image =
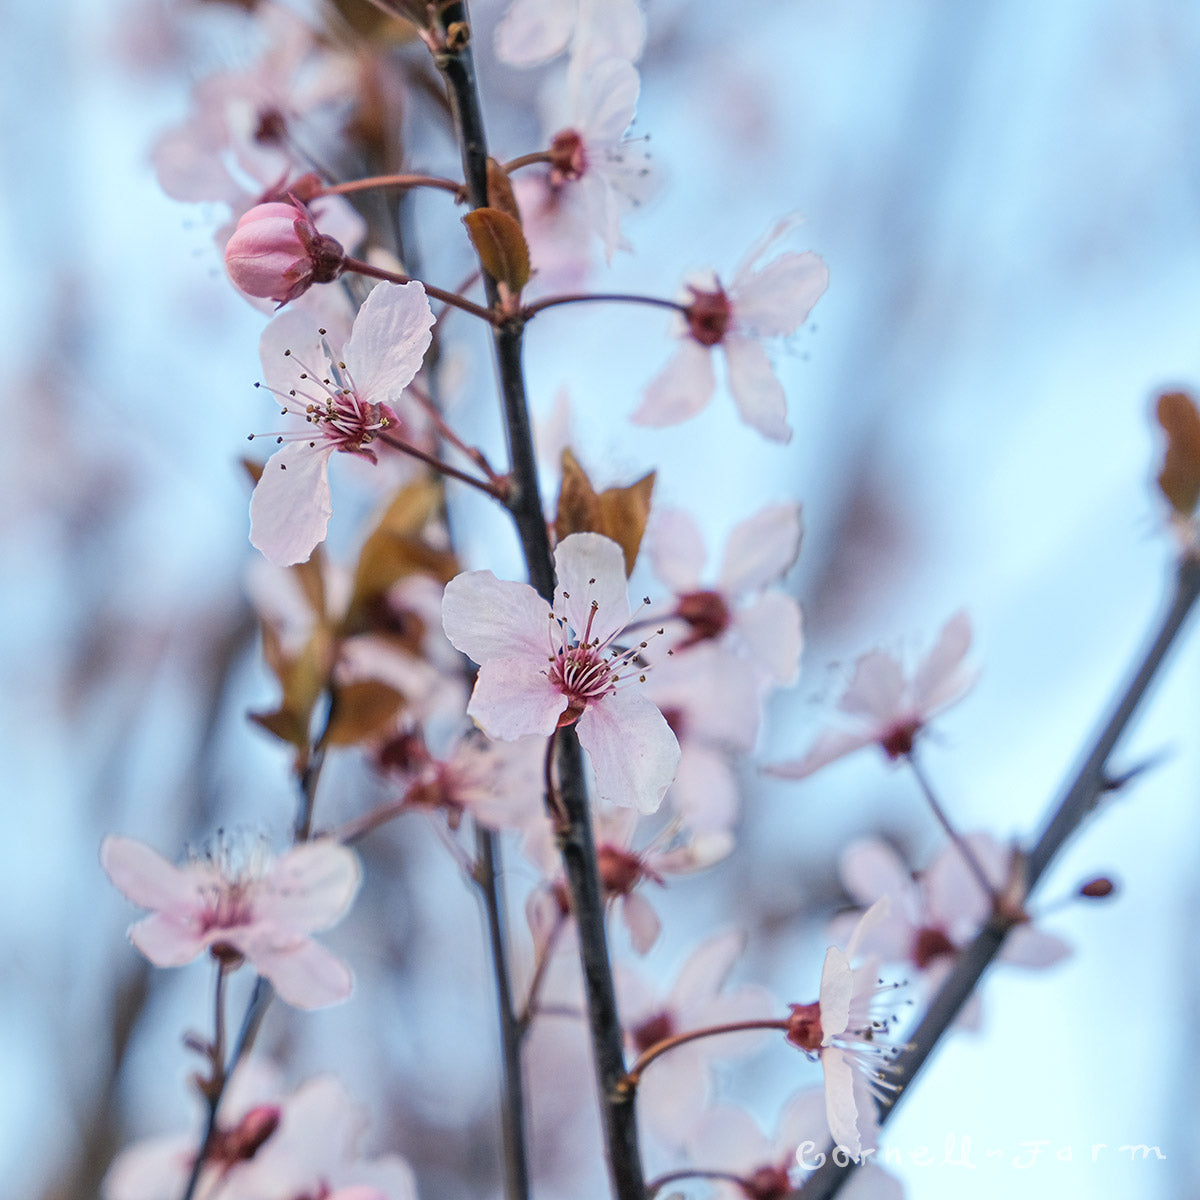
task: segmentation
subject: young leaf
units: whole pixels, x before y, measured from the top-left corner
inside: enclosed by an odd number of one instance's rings
[[[1160,395],[1156,411],[1158,421],[1166,433],[1167,443],[1163,464],[1157,478],[1158,485],[1170,505],[1182,516],[1190,518],[1200,501],[1200,413],[1190,396],[1179,391]]]
[[[480,208],[464,216],[463,220],[485,271],[499,283],[505,284],[514,295],[518,295],[530,278],[530,265],[529,250],[520,223],[507,213],[495,208]]]

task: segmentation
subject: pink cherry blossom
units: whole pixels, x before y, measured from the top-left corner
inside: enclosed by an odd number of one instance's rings
[[[325,840],[299,845],[273,859],[257,844],[241,847],[227,840],[219,841],[213,854],[176,866],[149,847],[133,839],[109,835],[101,845],[101,863],[114,885],[132,902],[153,912],[129,928],[130,941],[157,967],[185,965],[207,949],[223,963],[236,964],[243,958],[271,982],[283,1000],[303,1009],[319,1008],[347,999],[354,983],[349,967],[309,936],[335,924],[348,911],[361,879],[357,857],[345,847]]]
[[[369,1123],[366,1112],[335,1077],[321,1076],[308,1080],[288,1096],[276,1089],[251,1091],[261,1078],[262,1071],[246,1072],[245,1066],[238,1068],[221,1109],[223,1117],[199,1180],[196,1200],[299,1200],[303,1197],[320,1197],[324,1200],[416,1200],[411,1167],[395,1154],[369,1160],[361,1156],[360,1145]],[[126,1148],[112,1164],[103,1183],[104,1200],[179,1200],[192,1167],[199,1135],[152,1138]]]
[[[284,413],[304,418],[301,428],[276,435],[281,447],[266,463],[251,502],[251,542],[278,566],[306,561],[325,536],[332,509],[328,473],[329,458],[338,450],[376,461],[371,444],[382,432],[401,426],[393,406],[420,369],[435,320],[420,282],[400,285],[381,284],[371,292],[354,321],[352,333],[338,357],[331,351],[322,331],[312,328],[311,318],[302,313],[282,313],[263,332],[260,348],[266,386],[280,399]]]
[[[738,930],[728,930],[707,938],[686,961],[669,993],[661,994],[640,971],[618,966],[614,980],[629,1050],[635,1057],[666,1038],[695,1029],[775,1017],[777,1002],[765,989],[751,983],[730,988],[728,979],[745,947],[745,936]],[[714,1063],[745,1056],[755,1051],[769,1035],[765,1030],[701,1038],[679,1045],[648,1066],[638,1088],[639,1114],[659,1137],[676,1148],[685,1144],[693,1124],[710,1100]]]
[[[792,1006],[787,1040],[820,1059],[824,1075],[827,1123],[834,1142],[855,1160],[876,1143],[878,1126],[873,1093],[893,1088],[886,1078],[886,1066],[895,1053],[885,1039],[891,1021],[875,1016],[875,1003],[881,992],[892,990],[878,981],[879,958],[870,957],[852,966],[874,924],[888,917],[888,901],[882,898],[862,915],[844,951],[834,946],[827,949],[817,1002]]]
[[[899,659],[881,650],[874,650],[858,659],[850,683],[836,707],[853,720],[854,728],[828,730],[820,734],[807,754],[800,758],[767,766],[764,772],[782,778],[799,779],[864,746],[876,743],[892,761],[910,753],[919,734],[932,717],[963,695],[974,681],[975,672],[964,664],[972,633],[966,613],[960,611],[945,624],[934,646],[911,674],[906,673]]]
[[[241,217],[225,248],[225,263],[232,282],[248,296],[277,300],[281,305],[298,297],[313,283],[331,282],[340,274],[346,254],[338,240],[318,232],[307,209],[292,200],[257,205]]]
[[[665,827],[650,843],[639,849],[634,846],[640,815],[629,809],[600,809],[593,818],[598,872],[605,904],[614,907],[627,930],[634,950],[641,955],[650,951],[661,930],[661,920],[640,886],[648,882],[664,887],[668,876],[698,872],[728,856],[734,843],[727,829],[681,834],[675,822]],[[536,947],[542,947],[562,923],[570,917],[570,903],[552,822],[543,816],[528,828],[523,851],[541,870],[548,886],[533,891],[527,904],[527,914]]]
[[[632,806],[645,813],[657,810],[679,764],[679,745],[658,708],[637,685],[645,670],[639,659],[643,643],[634,634],[627,649],[619,648],[630,620],[623,553],[616,543],[595,533],[576,533],[565,538],[555,550],[557,587],[553,609],[529,585],[498,580],[490,570],[460,574],[446,586],[442,623],[451,642],[481,667],[467,711],[489,736],[508,741],[534,735],[547,738],[559,727],[574,724],[593,769],[597,795],[601,802]]]
[[[784,1200],[804,1183],[803,1166],[813,1167],[825,1151],[827,1138],[823,1088],[809,1088],[795,1094],[780,1111],[774,1136],[768,1139],[748,1111],[724,1103],[706,1110],[695,1122],[689,1138],[689,1156],[699,1169],[729,1172],[745,1181],[739,1187],[723,1180],[713,1180],[718,1200]],[[904,1188],[872,1158],[843,1185],[838,1196],[853,1200],[903,1200]]]
[[[672,617],[687,626],[686,638],[675,645],[677,650],[708,641],[719,642],[741,653],[781,686],[796,682],[801,646],[801,612],[795,599],[771,585],[779,581],[796,562],[802,533],[799,507],[791,503],[766,507],[734,527],[727,540],[717,578],[707,587],[703,580],[706,553],[698,525],[683,509],[660,510],[652,527],[650,553],[656,575],[677,594]]]
[[[645,40],[645,22],[636,0],[514,0],[496,27],[495,41],[497,56],[510,66],[533,67],[549,61],[571,48],[573,59],[578,63],[590,63],[612,56],[635,60],[639,57]]]
[[[688,287],[682,345],[647,387],[642,403],[632,416],[634,423],[655,427],[674,425],[694,416],[709,404],[716,387],[712,350],[719,345],[724,352],[730,389],[741,420],[775,442],[789,442],[792,432],[786,420],[786,398],[761,341],[795,333],[828,287],[828,271],[822,259],[812,252],[779,254],[761,267],[755,264],[798,223],[795,217],[785,218],[747,254],[727,290],[713,274]]]
[[[954,843],[948,843],[927,869],[914,878],[893,848],[878,839],[864,839],[851,844],[842,855],[840,870],[844,885],[857,903],[867,906],[886,896],[890,903],[888,918],[876,922],[860,941],[860,948],[890,963],[904,963],[917,972],[922,992],[933,994],[953,966],[959,951],[976,935],[990,914],[992,901]],[[1032,968],[1048,967],[1070,955],[1070,947],[1062,940],[1027,923],[1012,929],[998,958],[1010,964]],[[987,833],[974,833],[963,838],[998,895],[1006,889],[1012,869],[1012,851]],[[975,995],[958,1022],[966,1028],[978,1028],[981,1008]]]

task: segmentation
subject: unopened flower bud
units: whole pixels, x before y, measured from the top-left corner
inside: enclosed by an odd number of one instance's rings
[[[1113,881],[1105,877],[1097,877],[1082,885],[1078,891],[1081,896],[1089,898],[1103,898],[1111,895],[1117,890]]]
[[[282,304],[299,297],[312,283],[332,282],[340,274],[345,260],[345,251],[336,239],[318,232],[307,210],[294,201],[258,204],[242,216],[225,249],[226,268],[233,283],[247,295],[275,300]]]

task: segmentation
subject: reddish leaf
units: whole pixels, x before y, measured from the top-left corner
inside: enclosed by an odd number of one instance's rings
[[[464,216],[463,220],[485,271],[499,283],[505,284],[514,295],[518,295],[530,277],[529,249],[519,222],[507,213],[495,208],[480,208]]]

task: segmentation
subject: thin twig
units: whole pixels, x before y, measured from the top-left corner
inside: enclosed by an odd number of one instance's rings
[[[352,257],[347,256],[343,261],[343,270],[397,284],[406,284],[412,282],[420,282],[426,294],[454,307],[478,317],[492,325],[496,325],[501,318],[492,310],[476,304],[450,291],[411,277],[403,273],[391,271]]]
[[[1106,763],[1149,689],[1200,594],[1200,563],[1187,558],[1179,565],[1171,600],[1146,650],[1112,708],[1111,714],[1063,794],[1048,822],[1024,860],[1027,894],[1033,890],[1059,849],[1111,788]],[[903,1087],[879,1100],[879,1123],[886,1122],[958,1015],[1017,923],[1017,914],[997,911],[957,958],[954,965],[901,1054],[894,1061],[892,1071]],[[854,1163],[841,1167],[829,1153],[825,1161],[788,1200],[831,1200],[857,1169]]]
[[[458,199],[463,199],[464,186],[452,180],[441,177],[422,174],[392,174],[367,177],[324,187],[318,194],[320,196],[348,194],[364,190],[382,187],[414,188],[419,187],[438,189],[450,192]]]
[[[638,304],[671,309],[685,315],[688,311],[687,306],[680,302],[659,297],[619,293],[573,293],[571,294],[553,295],[522,307],[520,314],[524,320],[530,319],[539,313],[553,307],[576,303],[599,302],[614,302]]]
[[[956,830],[938,799],[926,774],[916,757],[915,751],[910,750],[905,758],[926,800],[943,831],[959,852],[969,870],[979,884],[989,902],[994,905],[997,899],[996,890],[989,880],[978,858],[967,842]]]
[[[637,1059],[625,1077],[624,1086],[631,1090],[635,1090],[645,1069],[660,1056],[677,1047],[699,1039],[734,1033],[762,1030],[788,1031],[789,1021],[785,1019],[752,1019],[696,1029],[672,1035],[648,1047]]]
[[[501,499],[501,490],[497,484],[471,475],[439,459],[435,456],[404,440],[387,433],[378,433],[377,438],[385,444],[425,463],[441,474],[458,480],[496,499]]]
[[[516,1014],[508,958],[507,916],[503,887],[497,868],[497,848],[495,834],[476,823],[476,860],[474,876],[484,903],[496,992],[501,1041],[502,1087],[505,1098],[500,1110],[504,1151],[506,1200],[522,1200],[529,1195],[529,1171],[526,1145],[524,1089],[521,1056],[524,1024]]]

